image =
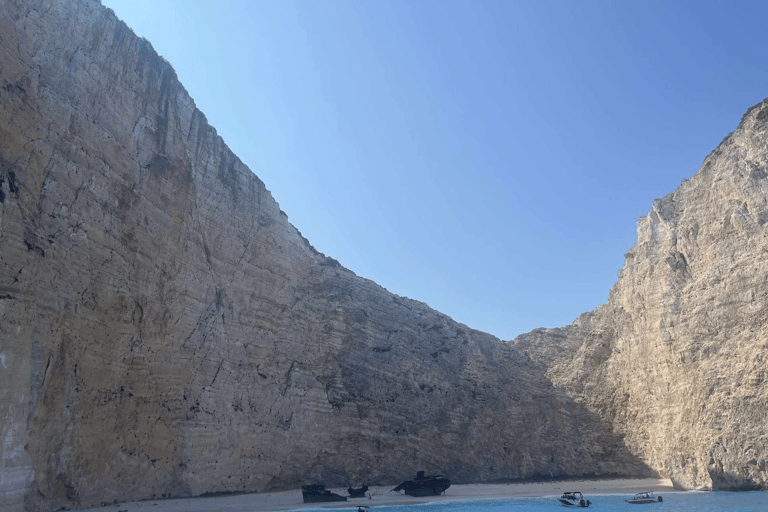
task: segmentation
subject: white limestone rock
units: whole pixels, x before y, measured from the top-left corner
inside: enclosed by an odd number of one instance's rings
[[[150,498],[287,489],[318,481],[333,485],[397,483],[421,470],[444,473],[456,482],[581,475],[647,475],[651,470],[623,447],[609,425],[553,387],[538,364],[509,344],[459,324],[419,302],[396,296],[317,252],[290,223],[262,182],[230,151],[178,81],[172,67],[96,0],[0,0],[0,412],[1,449],[0,506],[3,510],[52,510]]]
[[[671,194],[654,202],[651,212],[638,222],[638,241],[629,251],[607,304],[579,318],[567,328],[541,330],[518,337],[514,344],[548,367],[546,372],[555,385],[620,431],[631,451],[684,489],[768,489],[768,424],[765,417],[768,410],[768,257],[768,179],[768,103],[762,102],[748,110],[738,127],[704,161],[701,170]]]

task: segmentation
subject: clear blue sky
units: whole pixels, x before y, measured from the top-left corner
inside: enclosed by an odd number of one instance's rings
[[[318,250],[397,294],[420,300],[461,322],[507,340],[537,327],[560,327],[605,302],[627,250],[636,242],[636,220],[648,212],[654,199],[672,192],[682,181],[696,173],[705,156],[736,126],[746,108],[768,96],[768,3],[642,1],[401,1],[101,0],[173,65],[182,83],[234,152],[263,180],[291,221]]]

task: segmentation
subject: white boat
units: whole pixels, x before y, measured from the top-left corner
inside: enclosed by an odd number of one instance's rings
[[[654,496],[653,492],[641,492],[634,495],[632,499],[626,501],[631,504],[646,504],[662,502],[663,500],[662,496]]]
[[[558,499],[559,502],[566,506],[571,506],[583,508],[590,507],[588,506],[592,504],[589,500],[585,500],[581,492],[565,492]]]

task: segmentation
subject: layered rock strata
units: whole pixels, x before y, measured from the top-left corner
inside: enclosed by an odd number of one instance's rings
[[[638,242],[625,254],[625,263],[605,305],[578,318],[572,325],[561,329],[541,329],[517,338],[515,344],[545,366],[553,383],[591,411],[614,426],[633,452],[684,489],[768,489],[768,225],[768,102],[751,107],[731,134],[706,158],[699,172],[671,194],[654,202],[651,212],[638,222]]]
[[[397,483],[421,470],[445,473],[455,482],[586,475],[648,475],[651,470],[628,451],[608,423],[552,385],[541,366],[515,347],[459,324],[419,302],[396,296],[316,251],[289,222],[265,186],[226,146],[179,82],[171,66],[96,0],[0,0],[0,437],[0,507],[4,510],[53,510],[140,499],[296,488],[312,481],[333,485]]]

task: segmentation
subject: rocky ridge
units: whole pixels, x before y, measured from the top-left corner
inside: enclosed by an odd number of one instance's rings
[[[397,483],[420,469],[448,474],[455,483],[546,477],[651,474],[653,469],[627,450],[610,424],[554,386],[542,367],[517,347],[457,323],[420,302],[394,295],[315,250],[290,223],[262,182],[233,154],[197,108],[168,63],[96,0],[0,0],[0,436],[0,507],[4,510],[54,510],[149,498],[288,489],[319,481],[332,485]]]

